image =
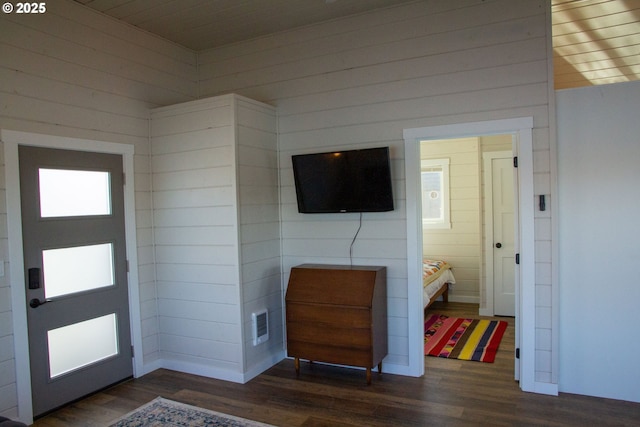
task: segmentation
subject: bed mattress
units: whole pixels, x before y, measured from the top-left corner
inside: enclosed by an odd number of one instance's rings
[[[450,266],[446,261],[434,260],[423,260],[423,306],[426,306],[432,298],[442,286],[450,286],[455,284],[455,279]]]

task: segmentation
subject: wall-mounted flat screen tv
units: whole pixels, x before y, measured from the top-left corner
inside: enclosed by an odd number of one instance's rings
[[[299,213],[381,212],[394,210],[391,179],[389,147],[376,148],[297,155],[292,156],[293,169],[298,208]]]

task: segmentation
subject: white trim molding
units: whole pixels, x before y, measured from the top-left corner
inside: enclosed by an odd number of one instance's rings
[[[520,255],[520,262],[518,270],[519,283],[516,287],[516,344],[520,349],[520,359],[516,361],[515,378],[520,381],[520,388],[524,391],[538,392],[542,389],[535,383],[535,273],[533,161],[533,146],[532,139],[533,117],[518,118],[405,129],[403,135],[405,142],[405,159],[407,214],[407,253],[408,287],[409,353],[409,370],[412,376],[424,375],[423,336],[422,276],[422,245],[421,216],[419,200],[419,167],[419,141],[505,134],[511,134],[515,136],[514,154],[518,156],[519,245],[517,251]]]

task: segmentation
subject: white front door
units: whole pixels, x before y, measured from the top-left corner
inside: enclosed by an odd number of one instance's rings
[[[132,376],[133,371],[129,317],[126,250],[125,240],[123,181],[123,159],[122,155],[19,146],[19,157],[26,298],[31,370],[33,413],[38,416],[81,397]]]

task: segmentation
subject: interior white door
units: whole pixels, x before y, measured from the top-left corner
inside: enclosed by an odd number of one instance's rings
[[[514,170],[512,158],[493,158],[492,163],[492,180],[493,242],[493,288],[494,314],[500,316],[515,316],[515,242],[514,235],[515,231],[514,222],[515,211],[514,206]]]
[[[129,319],[124,217],[123,161],[120,155],[20,146],[19,155],[24,259],[25,269],[33,412],[36,417],[93,392],[132,376],[133,371]]]

